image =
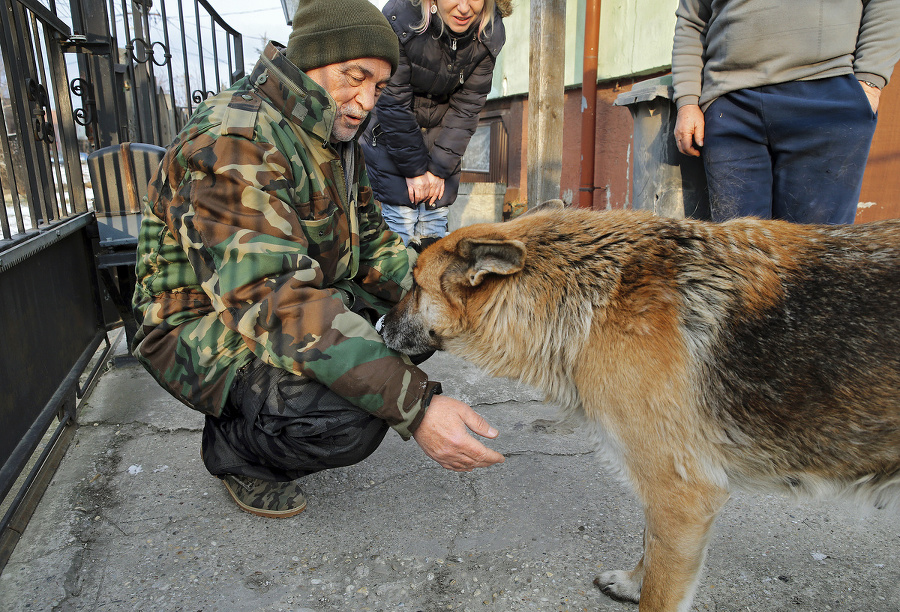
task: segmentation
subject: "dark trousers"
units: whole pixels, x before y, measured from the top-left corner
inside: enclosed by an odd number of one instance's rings
[[[716,221],[742,216],[783,219],[800,223],[854,223],[864,171],[877,119],[861,86],[852,74],[828,79],[794,82],[735,91],[718,98],[706,109],[703,157],[708,181],[712,218]]]
[[[335,394],[322,384],[268,365],[255,358],[236,380],[229,395],[229,404],[220,418],[207,416],[202,438],[201,454],[208,470],[212,475],[235,474],[273,481],[289,481],[326,469],[351,465],[364,460],[379,446],[389,428],[386,422],[368,413]]]

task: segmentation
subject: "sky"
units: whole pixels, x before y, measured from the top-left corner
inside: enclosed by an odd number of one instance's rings
[[[287,25],[281,0],[208,0],[212,6],[227,23],[242,34],[244,47],[245,68],[248,72],[256,62],[267,41],[271,39],[286,45],[292,27]],[[380,9],[387,0],[371,0],[371,2]]]
[[[268,40],[274,40],[286,45],[291,28],[286,24],[285,15],[280,0],[209,0],[211,5],[228,24],[241,33],[243,41],[246,71],[251,70]]]

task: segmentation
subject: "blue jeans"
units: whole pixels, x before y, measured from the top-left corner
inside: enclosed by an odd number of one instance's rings
[[[409,243],[410,238],[417,236],[445,236],[448,231],[448,207],[444,207],[428,210],[424,204],[420,204],[415,208],[382,203],[382,214],[390,229],[399,234],[405,245]]]
[[[820,80],[792,82],[735,91],[716,99],[706,110],[703,158],[708,181],[712,217],[715,222],[741,216],[783,219],[800,223],[854,223],[863,176],[877,118],[853,74]]]

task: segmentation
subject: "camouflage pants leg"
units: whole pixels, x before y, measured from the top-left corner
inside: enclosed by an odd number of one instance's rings
[[[202,452],[204,463],[211,474],[220,475],[228,473],[275,481],[289,481],[326,469],[351,465],[364,460],[379,446],[389,428],[386,422],[368,413],[335,394],[322,384],[271,366],[255,359],[236,380],[229,395],[229,405],[221,417],[207,416],[202,438]]]

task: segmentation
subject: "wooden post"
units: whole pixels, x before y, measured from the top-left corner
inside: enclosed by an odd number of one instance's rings
[[[530,58],[528,112],[527,179],[528,207],[533,207],[546,200],[560,197],[563,133],[565,50],[565,0],[531,0]]]

